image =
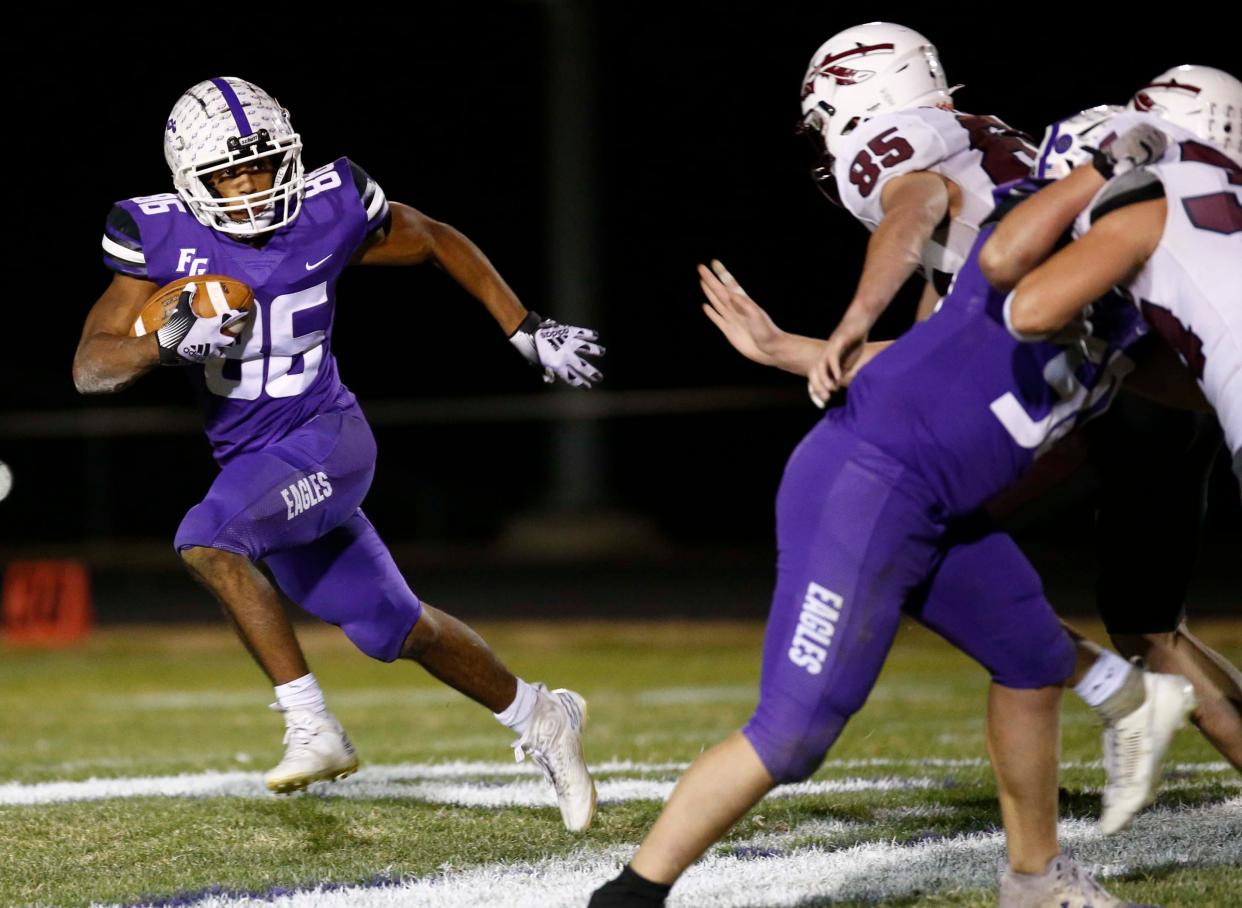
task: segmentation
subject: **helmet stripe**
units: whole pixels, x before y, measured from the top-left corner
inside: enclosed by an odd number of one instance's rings
[[[895,46],[891,41],[868,46],[860,45],[838,54],[828,54],[820,62],[818,67],[822,68],[853,56],[870,54],[879,51],[893,52]]]
[[[239,130],[239,137],[245,137],[251,135],[254,131],[251,126],[236,93],[226,80],[222,78],[214,78],[210,81],[219,89],[227,104],[234,118]]]
[[[1060,120],[1050,126],[1050,132],[1045,138],[1043,142],[1044,151],[1037,161],[1034,176],[1038,179],[1047,179],[1048,159],[1053,152],[1059,134]]]
[[[1139,89],[1139,93],[1151,88],[1159,88],[1178,89],[1192,93],[1196,95],[1202,92],[1200,88],[1186,83],[1179,83],[1174,79],[1167,82],[1156,82],[1146,85]]]

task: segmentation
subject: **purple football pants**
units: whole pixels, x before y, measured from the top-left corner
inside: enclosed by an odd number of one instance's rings
[[[1016,689],[1061,685],[1072,673],[1076,649],[1043,595],[1039,577],[1009,537],[993,530],[953,531],[939,518],[940,506],[918,475],[839,425],[836,413],[827,415],[791,454],[777,497],[777,582],[766,631],[758,708],[743,730],[771,775],[780,783],[804,779],[815,771],[851,715],[860,709],[873,687],[895,637],[903,610],[983,665],[997,683]]]
[[[180,552],[190,547],[218,548],[266,563],[283,592],[306,611],[342,628],[364,654],[392,662],[421,613],[421,603],[409,588],[380,537],[360,509],[373,478],[376,450],[373,434],[357,406],[321,414],[261,451],[239,455],[224,465],[203,501],[187,513],[176,534],[175,547]]]

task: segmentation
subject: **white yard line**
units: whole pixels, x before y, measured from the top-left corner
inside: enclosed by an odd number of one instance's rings
[[[674,890],[669,908],[731,908],[794,905],[813,895],[836,900],[900,898],[921,892],[993,888],[1004,845],[1000,833],[964,835],[906,845],[874,841],[835,851],[810,845],[782,854],[763,853],[823,832],[812,823],[779,836],[767,833],[719,848],[692,868]],[[633,849],[613,848],[600,851],[582,849],[565,857],[531,862],[490,864],[397,884],[306,891],[288,895],[211,896],[189,903],[198,908],[387,908],[421,906],[445,908],[503,904],[509,908],[581,908],[593,888],[614,874]],[[1242,797],[1210,806],[1183,810],[1162,809],[1149,812],[1124,834],[1104,840],[1087,821],[1071,820],[1061,825],[1062,842],[1074,848],[1078,859],[1099,875],[1112,876],[1158,866],[1228,866],[1242,862]]]
[[[484,764],[457,764],[455,773],[448,771],[450,764],[443,767],[395,766],[364,767],[357,775],[339,783],[314,786],[315,796],[356,799],[399,798],[431,803],[484,807],[555,807],[552,790],[533,768],[505,766],[503,775],[513,776],[515,768],[526,778],[501,781],[454,781],[454,776],[477,775]],[[0,785],[0,805],[25,805],[147,797],[213,798],[218,797],[266,798],[275,797],[264,788],[260,774],[252,772],[212,772],[197,774],[24,784],[12,783]],[[940,781],[928,778],[891,777],[855,778],[810,781],[781,787],[772,796],[789,797],[873,791],[922,790],[939,787]],[[599,779],[597,786],[601,803],[667,799],[676,779]]]
[[[320,796],[364,799],[392,797],[434,803],[487,807],[553,806],[552,794],[531,764],[470,761],[437,763],[364,766],[358,774],[340,783],[316,785],[312,792]],[[228,797],[261,798],[272,797],[263,786],[260,773],[231,771],[28,783],[0,783],[0,806],[26,805],[146,797]],[[600,800],[606,803],[665,799],[686,764],[612,761],[595,764]],[[920,790],[942,787],[942,778],[888,776],[877,778],[818,779],[777,788],[774,797],[794,797],[866,791]],[[975,769],[985,767],[985,761],[945,759],[909,760],[866,759],[830,761],[824,765],[829,769]],[[1186,763],[1171,767],[1179,773],[1215,773],[1230,769],[1225,763]],[[1242,782],[1232,779],[1173,779],[1168,786],[1182,788],[1219,783],[1233,788]],[[1068,763],[1062,768],[1098,768],[1098,764]],[[607,778],[618,775],[658,775],[664,778]]]

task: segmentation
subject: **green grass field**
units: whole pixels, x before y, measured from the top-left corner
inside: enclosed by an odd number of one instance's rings
[[[599,767],[601,806],[594,827],[583,836],[566,833],[540,776],[511,760],[510,735],[488,714],[407,664],[383,665],[363,658],[332,628],[306,627],[305,647],[332,706],[357,745],[365,770],[352,779],[285,799],[264,794],[257,776],[280,757],[282,720],[265,708],[272,694],[237,642],[223,628],[107,629],[80,648],[50,653],[0,647],[0,906],[166,903],[234,906],[272,898],[279,904],[582,905],[594,882],[612,874],[651,824],[679,767],[745,721],[755,702],[761,627],[756,624],[620,624],[485,623],[478,628],[519,675],[580,690],[591,702],[588,755]],[[742,904],[980,906],[995,904],[990,887],[1000,855],[999,816],[982,737],[986,675],[934,637],[910,626],[904,629],[879,685],[806,791],[764,801],[676,891],[671,905]],[[1110,878],[1114,892],[1154,905],[1242,905],[1242,783],[1194,731],[1183,732],[1174,744],[1171,776],[1156,807],[1125,834],[1103,841],[1091,830],[1104,773],[1089,762],[1099,759],[1099,731],[1077,701],[1068,698],[1063,727],[1065,841]],[[1242,624],[1217,623],[1200,630],[1234,662],[1242,661]],[[300,892],[323,884],[362,884],[362,888]]]

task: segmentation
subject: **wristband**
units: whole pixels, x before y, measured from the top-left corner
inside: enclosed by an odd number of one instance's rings
[[[510,342],[528,362],[537,367],[541,367],[535,340],[535,334],[545,319],[533,310],[528,312],[524,319],[509,337]]]

